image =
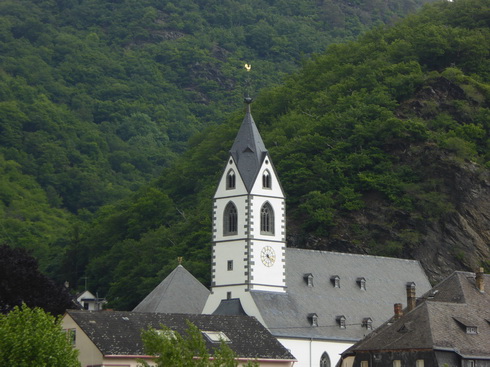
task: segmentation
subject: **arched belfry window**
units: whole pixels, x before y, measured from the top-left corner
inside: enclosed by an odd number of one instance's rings
[[[225,208],[223,222],[224,222],[223,231],[224,235],[233,235],[237,234],[237,210],[235,205],[231,202],[229,202]]]
[[[226,180],[226,189],[235,189],[236,183],[236,178],[235,173],[233,169],[230,169],[228,172]]]
[[[267,202],[262,206],[261,211],[261,233],[264,234],[268,234],[273,235],[274,233],[274,214],[273,209],[269,202]]]
[[[328,352],[324,352],[321,357],[320,362],[320,367],[330,367],[331,365],[330,359],[327,353]]]
[[[262,179],[263,188],[267,188],[270,189],[271,187],[271,176],[269,171],[267,170],[265,170],[263,174]]]

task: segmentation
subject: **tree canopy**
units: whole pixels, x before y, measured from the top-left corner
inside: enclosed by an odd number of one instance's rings
[[[200,330],[189,321],[185,336],[162,325],[161,330],[149,329],[142,332],[142,339],[145,347],[145,351],[148,355],[157,356],[151,365],[155,363],[157,367],[186,367],[190,366],[209,367],[238,367],[237,356],[224,340],[211,354],[207,349],[204,338]],[[248,361],[245,367],[258,367],[258,363],[254,361]],[[144,367],[150,366],[150,364],[142,360],[141,362]]]
[[[61,318],[57,319],[39,308],[30,308],[25,305],[16,307],[6,315],[0,314],[0,366],[7,366],[28,367],[32,366],[47,367],[80,367],[77,357],[78,353],[73,347],[68,337],[61,327]]]
[[[65,287],[56,284],[38,269],[37,260],[27,253],[25,249],[18,248],[14,249],[6,245],[0,245],[0,313],[7,313],[12,311],[15,307],[19,307],[23,305],[27,307],[39,307],[52,314],[57,315],[63,314],[66,309],[74,307],[71,296]]]

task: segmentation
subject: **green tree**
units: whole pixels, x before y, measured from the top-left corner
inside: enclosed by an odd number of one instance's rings
[[[39,271],[36,259],[29,255],[25,249],[21,248],[12,248],[6,245],[0,245],[0,313],[7,313],[15,307],[25,304],[31,307],[42,307],[45,311],[56,315],[64,313],[67,308],[71,308],[73,304],[71,297],[66,288],[55,283]]]
[[[78,352],[73,347],[61,327],[61,318],[56,318],[45,312],[39,308],[30,308],[25,305],[21,307],[16,307],[9,313],[5,315],[0,315],[0,366],[5,366],[28,367],[32,366],[43,367],[71,367],[80,366],[77,357]]]
[[[200,330],[193,324],[188,321],[188,328],[185,335],[181,335],[177,332],[170,329],[162,325],[162,330],[150,329],[143,331],[142,337],[145,347],[146,354],[158,356],[155,360],[157,367],[188,367],[192,366],[207,367],[235,367],[239,365],[235,354],[229,346],[223,341],[218,348],[214,350],[211,356],[207,350],[205,341]],[[244,366],[249,367],[255,367],[259,365],[254,361],[250,361]],[[144,367],[151,366],[145,361],[140,361]]]

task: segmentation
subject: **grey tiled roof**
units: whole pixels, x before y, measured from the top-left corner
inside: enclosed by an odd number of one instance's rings
[[[198,314],[202,311],[210,293],[209,290],[181,265],[178,265],[157,287],[134,308],[133,312],[150,312],[173,313],[183,313]]]
[[[256,126],[250,111],[250,104],[248,104],[246,115],[238,132],[233,145],[230,151],[230,153],[235,161],[240,174],[248,191],[251,189],[260,168],[260,167],[266,156],[268,154],[259,132]]]
[[[234,298],[236,299],[226,299],[221,301],[218,307],[213,313],[213,314],[218,315],[246,315],[239,298]]]
[[[416,308],[391,324],[386,324],[349,349],[348,353],[355,351],[396,350],[417,349],[451,350],[467,358],[476,357],[490,358],[490,295],[477,290],[475,286],[475,274],[466,272],[456,272],[434,287],[432,291],[427,293]],[[467,334],[465,326],[477,326],[477,334]],[[490,275],[484,275],[485,283],[490,285]]]
[[[271,333],[279,337],[298,337],[353,341],[357,341],[371,331],[362,326],[363,319],[371,318],[373,328],[378,327],[393,315],[393,304],[398,303],[406,303],[406,282],[415,282],[418,294],[422,294],[430,290],[430,284],[418,261],[372,256],[286,248],[286,293],[278,293],[255,291],[251,292],[263,319]],[[318,315],[318,327],[312,326],[307,316],[314,313]],[[334,275],[340,277],[340,288],[335,288],[331,279]],[[346,328],[342,329],[337,321],[339,316],[344,316],[346,320]],[[309,288],[305,276],[311,272],[314,286]],[[366,290],[361,290],[359,278],[365,278]]]
[[[202,331],[222,331],[230,340],[229,346],[236,353],[237,357],[250,358],[295,359],[254,317],[243,316],[202,315],[147,313],[108,311],[97,312],[68,310],[67,312],[104,355],[129,355],[136,356],[145,354],[143,345],[140,336],[142,330],[151,327],[159,329],[161,324],[184,335],[188,327],[187,321],[191,322]],[[207,350],[211,353],[214,348],[219,347],[219,343],[213,343],[206,339]]]

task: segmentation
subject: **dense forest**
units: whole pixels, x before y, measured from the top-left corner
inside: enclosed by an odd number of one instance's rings
[[[419,5],[414,2],[310,2],[297,0],[239,2],[184,1],[177,4],[142,1],[2,2],[0,44],[0,129],[1,241],[29,249],[40,259],[43,270],[60,281],[68,280],[75,285],[87,276],[90,289],[108,297],[113,308],[130,309],[175,267],[177,256],[183,256],[186,268],[208,285],[210,266],[211,197],[244,112],[239,109],[240,97],[246,89],[258,97],[252,107],[254,118],[270,151],[287,195],[289,245],[305,247],[418,258],[434,228],[462,213],[457,192],[447,184],[454,181],[451,172],[474,178],[471,182],[489,181],[490,10],[485,0],[467,0],[434,3],[393,26],[378,26],[360,36],[362,32],[378,23],[389,23]],[[484,241],[475,257],[464,246],[448,245],[447,268],[427,267],[435,278],[451,268],[490,264],[490,249]],[[245,61],[253,64],[249,80],[241,68]]]
[[[208,126],[226,123],[229,114],[239,108],[244,90],[252,93],[280,82],[283,75],[297,69],[310,54],[323,51],[329,43],[352,39],[375,24],[392,22],[417,8],[425,0],[364,0],[345,4],[341,1],[273,0],[214,1],[192,0],[172,1],[142,0],[1,0],[0,9],[0,242],[29,249],[40,260],[41,268],[52,276],[59,275],[61,260],[66,246],[77,242],[86,225],[100,207],[124,198],[161,174],[188,146],[187,140]],[[244,62],[253,62],[253,77],[245,79]]]

